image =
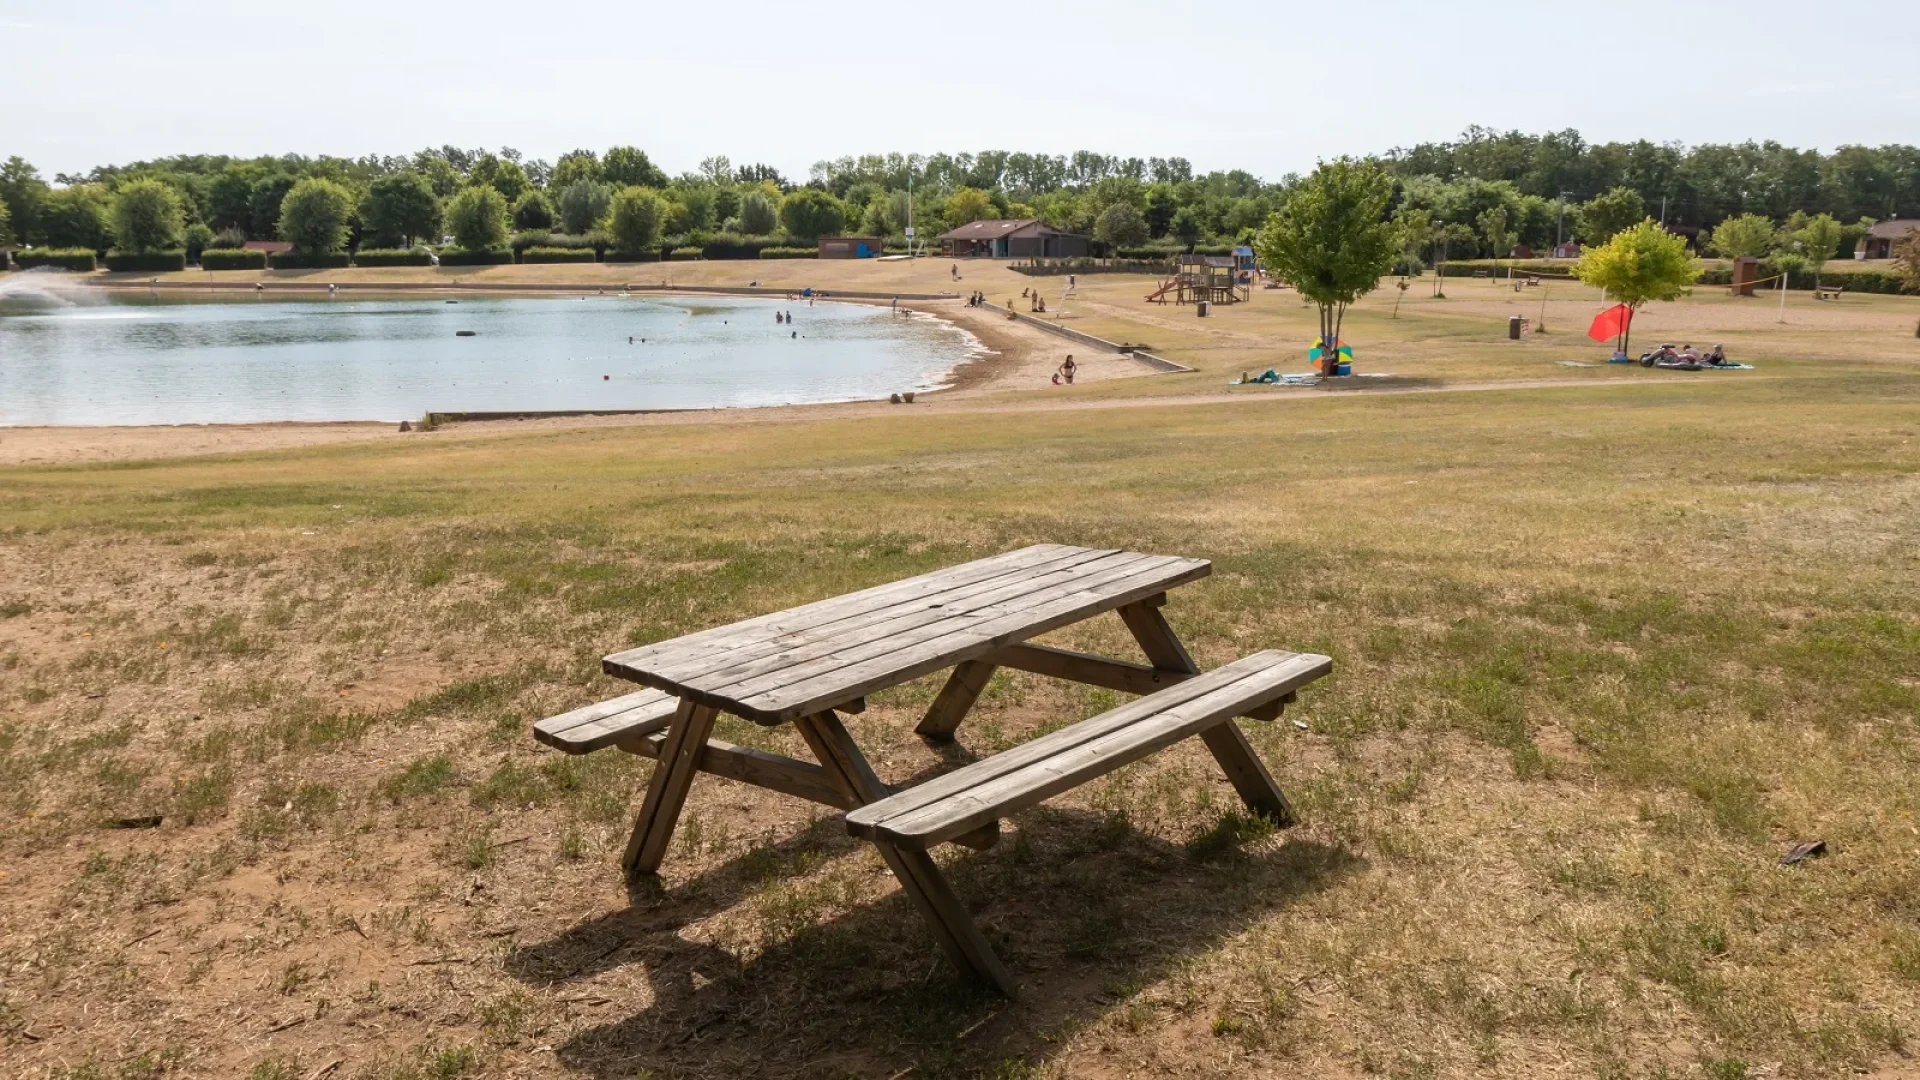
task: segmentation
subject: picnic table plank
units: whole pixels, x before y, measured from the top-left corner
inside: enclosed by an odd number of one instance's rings
[[[889,802],[895,817],[939,802],[991,779],[1014,772],[1108,733],[1121,731],[1151,715],[1178,706],[1260,673],[1305,685],[1332,666],[1324,657],[1295,653],[1295,662],[1277,670],[1272,663],[1274,650],[1253,655],[1216,669],[1200,679],[1191,679],[1160,691],[1152,698],[1142,698],[1116,708],[1098,717],[1013,747],[967,767],[968,777],[953,773],[935,777],[895,795]],[[865,822],[857,813],[849,817],[851,825]]]
[[[1070,584],[1046,595],[1034,607],[1026,597],[1014,611],[983,609],[927,638],[917,638],[902,648],[859,659],[860,650],[771,674],[761,680],[726,689],[727,696],[745,708],[776,718],[803,712],[845,696],[858,695],[915,678],[988,651],[1075,622],[1133,598],[1206,575],[1210,566],[1190,560],[1177,560],[1187,565],[1165,564],[1098,583],[1096,587],[1076,589]]]
[[[1119,552],[1082,550],[1036,565],[1019,568],[995,577],[905,598],[891,598],[884,604],[865,611],[840,613],[829,621],[791,627],[769,626],[720,647],[685,658],[669,651],[635,660],[636,650],[608,657],[609,664],[628,669],[642,669],[677,685],[717,686],[730,674],[762,670],[789,658],[885,636],[907,626],[921,624],[995,600],[1001,600],[1042,589],[1051,581],[1076,568],[1115,565],[1120,559],[1135,560],[1147,557]]]
[[[954,599],[877,612],[842,633],[804,639],[791,649],[758,656],[730,667],[701,664],[698,673],[681,679],[671,660],[649,662],[639,649],[607,657],[606,671],[764,723],[779,723],[968,658],[957,651],[1013,642],[1205,575],[1211,568],[1206,561],[1124,553],[1097,553],[1092,561],[1010,578],[1003,584]]]
[[[1038,739],[894,796],[885,819],[876,820],[856,810],[848,815],[849,830],[872,839],[889,841],[911,836],[914,846],[930,846],[993,821],[1013,807],[1029,806],[1127,762],[1131,762],[1231,718],[1251,696],[1285,693],[1321,676],[1332,666],[1325,656],[1293,653],[1285,663],[1273,663],[1284,654],[1268,650],[1166,690],[1098,718]]]
[[[726,656],[743,645],[783,641],[810,632],[842,629],[836,624],[942,593],[1001,579],[1031,567],[1069,560],[1080,561],[1118,552],[1058,545],[1036,545],[1023,549],[840,596],[774,612],[613,654],[624,663],[635,665],[692,664],[705,657]]]
[[[539,721],[533,729],[537,741],[569,753],[580,754],[644,737],[664,729],[676,709],[676,699],[663,691],[647,688]]]

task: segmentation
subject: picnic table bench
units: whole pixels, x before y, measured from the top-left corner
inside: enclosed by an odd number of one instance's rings
[[[1168,590],[1208,575],[1207,560],[1055,545],[1036,546],[607,656],[603,670],[648,688],[543,720],[534,726],[536,740],[571,754],[613,747],[658,760],[622,861],[628,874],[652,874],[662,862],[694,776],[704,772],[848,811],[848,832],[873,842],[955,966],[1011,995],[1016,986],[927,852],[942,842],[991,847],[1003,818],[1197,734],[1248,807],[1285,825],[1292,820],[1286,799],[1234,719],[1275,720],[1298,689],[1332,670],[1328,657],[1269,649],[1203,675],[1161,613]],[[949,742],[999,666],[1142,695],[1135,701],[899,792],[879,779],[838,715],[864,711],[866,694],[949,668],[953,670],[915,730],[928,740]],[[1147,657],[1144,665],[1033,643],[1029,639],[1109,611],[1119,615]],[[810,762],[710,738],[721,711],[769,726],[792,724],[816,760]]]
[[[1836,301],[1840,299],[1844,291],[1844,287],[1816,285],[1812,290],[1816,300],[1832,300]]]

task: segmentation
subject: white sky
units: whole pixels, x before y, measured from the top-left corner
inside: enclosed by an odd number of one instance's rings
[[[1531,131],[1576,127],[1592,142],[1642,137],[1691,143],[1767,139],[1826,150],[1843,143],[1920,142],[1920,1],[1567,2],[1319,3],[1145,0],[1005,4],[846,2],[538,2],[491,0],[332,0],[296,4],[265,0],[0,0],[0,158],[17,152],[51,175],[177,153],[407,153],[428,145],[511,146],[549,161],[571,148],[637,144],[672,174],[718,152],[740,163],[764,161],[801,180],[814,160],[858,152],[996,149],[1188,157],[1198,170],[1243,167],[1270,180],[1328,157],[1454,137],[1469,123]]]

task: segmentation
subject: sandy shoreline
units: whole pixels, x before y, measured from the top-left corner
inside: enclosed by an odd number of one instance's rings
[[[62,465],[271,450],[375,439],[421,437],[423,433],[402,433],[392,421],[250,421],[226,424],[59,426],[0,426],[0,465]],[[1146,365],[1123,355],[1090,352],[1074,343],[1018,321],[993,308],[969,308],[959,301],[923,302],[902,305],[958,326],[979,342],[979,354],[954,366],[945,387],[919,395],[922,406],[1022,390],[1052,389],[1049,376],[1070,353],[1079,367],[1078,384],[1156,373]],[[560,428],[615,423],[700,423],[730,420],[796,420],[898,408],[883,399],[836,403],[678,410],[638,414],[537,418],[463,423],[428,436],[438,438],[452,431],[474,434],[534,428]],[[872,300],[835,298],[829,302],[877,304]],[[714,296],[712,292],[688,292],[669,295]],[[504,284],[497,292],[510,295],[516,290]],[[538,291],[522,290],[522,295],[541,295]]]

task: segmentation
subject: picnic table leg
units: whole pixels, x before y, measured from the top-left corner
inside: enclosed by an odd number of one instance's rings
[[[1235,720],[1230,719],[1200,733],[1202,739],[1250,810],[1266,815],[1282,826],[1293,823],[1292,813],[1286,797],[1254,751]],[[1199,669],[1152,598],[1146,601],[1121,607],[1118,612],[1154,666],[1199,674]]]
[[[663,860],[697,768],[698,761],[716,718],[716,711],[683,698],[670,725],[623,859],[623,867],[630,876],[654,873]]]
[[[1017,989],[1014,979],[997,957],[928,853],[876,841],[876,848],[919,911],[954,967],[994,985],[1011,998]],[[871,767],[836,714],[829,710],[796,720],[794,724],[822,766],[859,806],[892,794]]]
[[[915,730],[917,734],[935,742],[951,742],[957,728],[985,688],[997,668],[994,664],[968,659],[957,666]]]

